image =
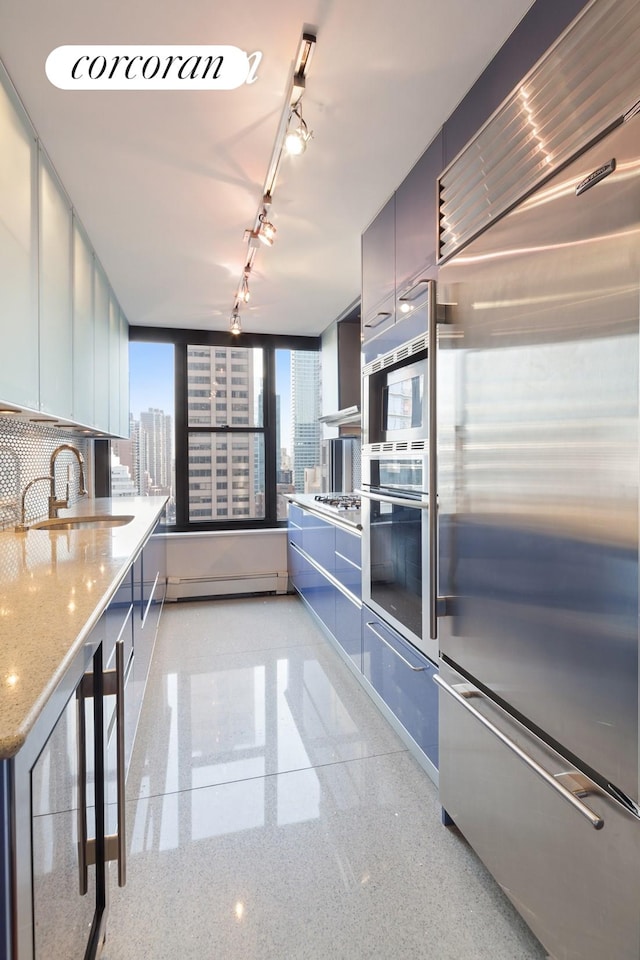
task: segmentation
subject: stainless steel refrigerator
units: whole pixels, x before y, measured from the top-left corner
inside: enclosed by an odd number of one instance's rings
[[[442,807],[467,838],[555,960],[637,960],[640,955],[640,845],[638,635],[640,211],[640,117],[632,112],[440,268],[437,295],[449,318],[438,330],[438,477],[439,593],[446,616],[439,618],[440,676],[440,786]]]

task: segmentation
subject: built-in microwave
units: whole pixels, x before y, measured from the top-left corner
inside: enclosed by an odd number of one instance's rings
[[[429,381],[427,335],[420,337],[365,366],[363,370],[363,427],[365,444],[394,444],[399,441],[427,441],[429,430]]]

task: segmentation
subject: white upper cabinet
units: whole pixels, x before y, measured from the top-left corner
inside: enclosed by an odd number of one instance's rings
[[[128,390],[128,326],[106,276],[52,166],[3,67],[0,62],[0,332],[0,402],[42,413],[105,433],[129,435]]]
[[[73,417],[78,423],[93,427],[95,423],[94,384],[94,320],[93,287],[94,260],[92,251],[78,221],[74,218],[73,233]]]
[[[94,424],[99,430],[109,431],[109,389],[110,385],[109,336],[109,310],[110,294],[109,285],[105,274],[98,261],[94,259],[94,374],[94,400],[95,404],[94,419]]]
[[[114,295],[110,291],[109,302],[109,433],[118,435],[120,431],[120,358],[119,340],[120,334],[120,309]]]
[[[39,150],[39,335],[40,357],[40,408],[43,412],[67,419],[73,417],[73,334],[72,311],[72,217],[70,204],[63,189],[43,152]]]
[[[37,219],[35,206],[36,160],[36,139],[4,71],[0,66],[0,317],[3,347],[0,353],[0,400],[37,409],[39,400],[38,363],[37,261],[36,249]]]
[[[129,325],[124,313],[120,309],[119,320],[120,333],[119,338],[120,362],[120,402],[119,406],[120,412],[119,436],[127,438],[130,436],[130,401],[129,378]]]

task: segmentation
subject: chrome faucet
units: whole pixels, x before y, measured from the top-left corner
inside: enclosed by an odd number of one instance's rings
[[[49,475],[37,477],[28,482],[24,488],[21,499],[20,522],[15,527],[15,532],[25,532],[27,529],[26,522],[26,495],[30,488],[35,484],[40,481],[46,480],[47,482],[51,482],[53,478]]]
[[[48,502],[49,506],[49,518],[52,519],[58,517],[58,509],[69,507],[69,482],[67,481],[65,499],[59,500],[56,497],[55,484],[55,464],[57,456],[63,451],[68,451],[74,454],[78,462],[79,469],[78,496],[84,496],[88,494],[85,488],[84,459],[78,448],[65,443],[58,446],[51,455],[50,464],[50,494]]]

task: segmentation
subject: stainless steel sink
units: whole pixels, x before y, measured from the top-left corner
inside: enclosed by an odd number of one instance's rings
[[[76,529],[105,528],[121,526],[129,523],[134,519],[134,515],[94,515],[90,516],[62,517],[44,520],[32,525],[32,529],[42,529],[54,531],[62,531]]]

